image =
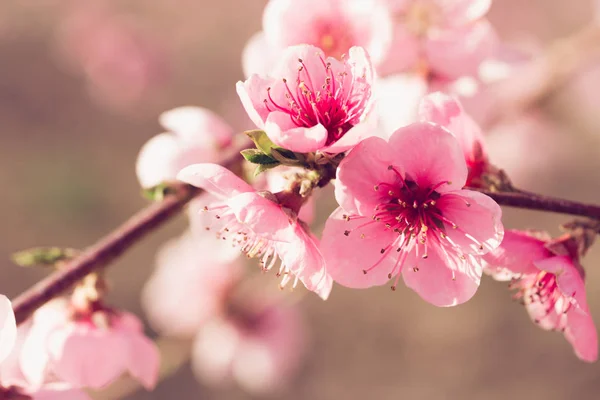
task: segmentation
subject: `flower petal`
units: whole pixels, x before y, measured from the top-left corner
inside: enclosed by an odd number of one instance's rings
[[[533,237],[523,232],[515,230],[507,230],[499,247],[484,255],[483,259],[490,264],[487,269],[496,280],[509,280],[515,277],[523,275],[537,274],[540,270],[534,265],[534,261],[541,260],[552,256],[549,250],[546,249],[543,241]]]
[[[389,144],[393,153],[402,155],[394,159],[394,165],[400,167],[401,172],[405,173],[422,188],[431,188],[443,182],[449,182],[435,189],[439,193],[461,189],[466,181],[468,170],[462,151],[456,138],[443,128],[437,125],[419,122],[399,129],[389,138]]]
[[[381,201],[382,194],[374,189],[376,185],[383,183],[395,183],[397,178],[393,171],[388,170],[393,158],[388,145],[382,138],[372,137],[361,142],[344,158],[337,171],[337,181],[335,187],[335,196],[338,203],[343,209],[352,214],[359,214],[365,216],[371,216],[375,208]]]
[[[252,122],[260,129],[264,129],[264,124],[269,113],[268,109],[263,101],[266,97],[268,88],[272,85],[273,81],[272,79],[266,79],[255,74],[251,76],[244,82],[238,81],[236,85],[236,91],[244,108]]]
[[[426,301],[438,307],[454,306],[465,302],[473,296],[479,287],[482,270],[476,257],[468,256],[463,262],[457,257],[450,257],[446,254],[440,254],[440,248],[429,251],[426,259],[419,258],[414,261],[407,260],[407,268],[403,268],[402,273],[405,284],[416,292]]]
[[[482,255],[498,247],[502,241],[504,230],[501,219],[502,211],[499,205],[488,196],[478,192],[467,190],[444,193],[437,201],[437,205],[445,218],[455,224],[456,228],[446,221],[444,223],[446,235],[458,246],[463,253]]]
[[[242,193],[255,191],[252,187],[225,167],[215,164],[206,164],[196,164],[188,166],[179,172],[177,179],[197,187],[205,190],[209,193],[221,199],[225,200]]]
[[[254,232],[271,240],[280,241],[289,241],[294,236],[290,217],[282,210],[281,206],[255,192],[243,193],[230,199],[227,203],[235,215],[237,219],[248,227]]]
[[[185,106],[172,109],[162,113],[159,117],[159,121],[162,126],[187,142],[192,142],[198,145],[203,145],[208,148],[217,146],[222,147],[227,146],[231,141],[234,133],[231,127],[219,116],[210,110],[201,107],[189,106]]]
[[[15,344],[17,336],[17,328],[14,314],[10,300],[5,295],[0,295],[0,363],[10,354]]]
[[[140,382],[148,390],[152,390],[155,386],[157,381],[160,361],[160,355],[155,344],[141,333],[136,335],[129,333],[127,335],[129,353],[127,367],[131,376]]]
[[[265,32],[258,32],[249,39],[244,48],[242,54],[242,68],[245,76],[249,77],[253,74],[264,76],[268,74],[271,67],[275,61],[277,51],[266,41]]]
[[[342,208],[337,208],[328,219],[324,230],[321,245],[321,251],[324,257],[328,272],[335,281],[344,286],[355,288],[365,288],[376,285],[382,285],[389,281],[389,275],[392,271],[397,260],[397,253],[393,249],[384,254],[380,253],[382,249],[396,241],[397,235],[390,230],[386,230],[383,224],[377,223],[366,217],[351,216],[350,221],[345,220],[343,216],[345,212]],[[366,273],[364,271],[378,264]],[[347,231],[351,231],[348,235],[344,234]]]
[[[588,362],[595,362],[598,358],[598,336],[596,328],[590,315],[578,309],[569,310],[567,317],[567,326],[564,333],[565,337],[573,347],[576,354],[581,360]]]
[[[585,286],[583,278],[572,261],[570,257],[564,256],[556,256],[534,261],[535,266],[542,270],[556,275],[557,284],[561,292],[567,296],[574,298],[577,302],[578,307],[587,312],[588,308],[585,291]]]
[[[275,144],[286,149],[297,152],[302,153],[314,152],[324,147],[328,137],[327,129],[323,125],[318,124],[309,128],[296,126],[289,115],[283,112],[272,112],[268,115],[264,128],[267,135]]]

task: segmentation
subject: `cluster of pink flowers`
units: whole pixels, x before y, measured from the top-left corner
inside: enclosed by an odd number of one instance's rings
[[[230,126],[210,110],[186,105],[163,113],[158,120],[166,131],[147,141],[138,155],[136,170],[140,185],[154,196],[172,185],[190,185],[203,191],[189,203],[189,229],[159,250],[156,269],[143,290],[142,302],[151,325],[162,335],[193,340],[192,368],[201,381],[213,384],[233,381],[255,394],[275,389],[291,378],[300,365],[307,341],[299,308],[264,292],[244,270],[243,255],[258,262],[260,271],[276,276],[280,289],[305,288],[327,301],[335,284],[358,289],[387,284],[395,291],[400,280],[433,306],[450,307],[469,301],[478,290],[484,271],[497,280],[510,280],[515,299],[521,301],[534,322],[543,329],[562,331],[580,359],[591,362],[598,359],[597,333],[587,305],[579,239],[571,234],[553,239],[540,232],[504,230],[501,207],[482,190],[502,190],[508,177],[491,163],[493,155],[478,121],[486,113],[472,104],[479,102],[487,84],[495,80],[483,66],[488,63],[510,70],[514,63],[495,51],[498,39],[486,17],[492,0],[270,0],[264,10],[262,31],[249,40],[242,57],[246,79],[236,84],[237,95],[254,126],[238,138]],[[0,296],[0,398],[87,399],[84,389],[102,389],[126,373],[150,391],[157,382],[159,355],[157,347],[143,332],[142,324],[134,315],[105,305],[102,277],[92,276],[67,296],[49,302],[17,329],[9,299]],[[73,58],[79,61],[91,82],[101,88],[136,78],[129,97],[139,96],[154,73],[144,60],[149,57],[129,33],[107,18],[84,13],[75,15],[69,29],[78,30]],[[320,238],[313,232],[322,188],[332,183],[337,209],[330,208]],[[226,166],[217,164],[226,150],[241,143],[247,146],[241,153],[245,160]],[[108,55],[123,53],[119,64]]]

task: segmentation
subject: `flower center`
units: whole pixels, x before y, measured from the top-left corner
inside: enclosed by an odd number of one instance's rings
[[[360,122],[362,116],[366,110],[371,94],[370,86],[366,81],[365,76],[356,76],[353,70],[349,71],[345,62],[343,71],[335,72],[331,63],[320,57],[323,70],[312,75],[302,59],[297,59],[299,63],[297,77],[293,83],[283,78],[283,97],[285,102],[275,100],[271,94],[271,87],[267,88],[267,97],[263,101],[269,112],[278,111],[288,114],[296,126],[309,128],[320,124],[326,128],[328,133],[327,145],[334,143],[342,137],[347,131]]]
[[[561,291],[557,284],[556,275],[541,270],[533,279],[517,280],[512,281],[509,288],[519,290],[512,297],[522,301],[524,305],[539,304],[543,308],[536,310],[535,323],[540,323],[545,320],[551,322],[555,330],[564,330],[566,323],[565,315],[575,303],[573,297],[565,294]],[[558,316],[558,318],[552,318],[551,316]]]

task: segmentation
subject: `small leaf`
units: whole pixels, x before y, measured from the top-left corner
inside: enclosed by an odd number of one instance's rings
[[[276,165],[280,163],[275,159],[265,154],[259,149],[247,149],[241,151],[242,156],[248,161],[254,164],[265,165],[272,164]]]
[[[77,250],[69,248],[49,247],[42,247],[38,248],[34,248],[25,250],[15,253],[11,256],[12,261],[16,264],[23,267],[28,267],[37,265],[46,266],[52,266],[59,262],[71,259],[77,255]]]
[[[294,152],[285,149],[279,148],[271,148],[271,157],[283,164],[290,166],[301,165],[300,161],[297,158]]]
[[[254,178],[263,172],[273,168],[281,164],[264,164],[262,165],[258,165],[254,172]]]
[[[252,130],[244,132],[255,144],[257,149],[261,150],[265,155],[270,156],[271,154],[271,150],[277,146],[273,143],[264,131],[260,130]]]
[[[142,192],[143,197],[149,200],[154,201],[159,201],[163,200],[168,193],[170,189],[169,185],[166,183],[162,183],[158,185],[148,189],[144,189]]]

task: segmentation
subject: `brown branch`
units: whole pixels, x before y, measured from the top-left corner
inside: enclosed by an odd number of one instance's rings
[[[600,206],[588,204],[547,196],[526,192],[516,191],[518,192],[496,192],[479,189],[474,189],[489,196],[499,204],[519,208],[559,213],[600,219]]]
[[[154,203],[134,215],[123,224],[76,257],[69,261],[64,263],[60,269],[19,295],[13,302],[14,313],[18,324],[24,322],[38,308],[50,300],[62,294],[70,289],[78,282],[92,272],[100,270],[122,254],[141,239],[180,212],[187,203],[202,192],[200,189],[181,183],[176,183],[170,186],[169,192],[162,201]],[[223,160],[222,165],[230,167],[242,159],[237,145],[232,155]]]

